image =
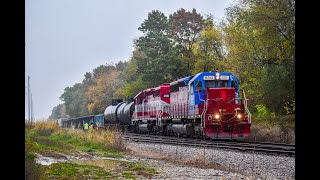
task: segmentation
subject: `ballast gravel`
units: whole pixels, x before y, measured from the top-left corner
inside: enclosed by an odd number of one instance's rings
[[[295,179],[295,157],[275,155],[271,155],[252,152],[243,152],[228,150],[197,147],[189,147],[151,143],[147,143],[127,142],[127,147],[135,157],[140,157],[141,161],[145,161],[156,169],[160,174],[153,176],[153,179],[233,179],[264,179],[268,180],[275,179],[281,179],[286,180],[291,179]],[[195,167],[196,163],[197,164],[202,166]],[[215,165],[213,167],[209,165]]]

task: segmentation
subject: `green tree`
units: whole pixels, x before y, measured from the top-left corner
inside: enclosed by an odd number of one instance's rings
[[[88,115],[88,113],[86,105],[86,101],[84,93],[85,92],[82,84],[81,83],[77,83],[72,87],[67,87],[64,89],[64,93],[61,95],[60,99],[65,102],[64,103],[66,108],[66,114],[67,114],[71,117],[78,117]]]
[[[181,70],[182,62],[179,57],[179,53],[176,48],[168,37],[167,33],[168,25],[168,19],[164,14],[157,10],[152,12],[148,14],[148,18],[144,21],[138,29],[145,33],[135,41],[136,49],[140,53],[133,57],[138,70],[138,74],[140,74],[143,81],[149,86],[157,86],[162,83],[169,82],[178,77],[181,76],[183,71]]]
[[[60,104],[58,105],[54,107],[53,106],[52,112],[48,119],[55,119],[64,118],[68,117],[66,113],[66,108],[64,104]]]
[[[227,9],[227,17],[228,21],[224,23],[225,38],[226,45],[228,52],[227,59],[228,63],[232,65],[231,69],[239,76],[242,83],[242,87],[247,90],[247,94],[253,102],[252,105],[257,104],[265,104],[270,111],[276,112],[282,114],[286,112],[284,107],[287,102],[292,102],[295,98],[295,35],[295,4],[293,0],[285,0],[281,1],[275,0],[243,0],[237,4]]]
[[[137,94],[143,90],[147,88],[148,88],[142,79],[141,76],[139,77],[133,81],[129,83],[127,83],[123,89],[119,89],[116,93],[116,95],[123,97],[130,97],[132,98]]]
[[[223,61],[224,59],[223,46],[222,37],[222,33],[218,28],[214,27],[213,23],[209,23],[211,24],[207,24],[206,28],[200,32],[200,35],[197,42],[194,44],[193,51],[196,60],[195,67],[193,70],[193,74],[195,74],[202,71],[208,71],[213,70],[213,69],[218,67],[222,70],[226,68],[223,67],[228,65]]]

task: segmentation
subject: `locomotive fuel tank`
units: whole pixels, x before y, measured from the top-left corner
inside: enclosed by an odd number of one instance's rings
[[[168,128],[168,130],[170,130],[177,134],[184,135],[194,136],[193,135],[193,125],[191,124],[171,124]]]
[[[122,103],[119,107],[116,112],[116,115],[119,121],[120,125],[130,125],[131,123],[131,119],[134,109],[134,102],[130,102],[132,103]]]
[[[105,119],[105,123],[108,124],[118,124],[119,122],[118,116],[117,115],[117,111],[119,107],[123,104],[125,103],[123,102],[118,103],[120,104],[115,105],[111,105],[106,108],[104,113]]]
[[[150,125],[148,124],[140,124],[139,127],[139,131],[142,132],[147,133],[151,131],[150,129]]]

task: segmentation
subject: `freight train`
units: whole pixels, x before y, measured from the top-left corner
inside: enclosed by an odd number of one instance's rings
[[[234,139],[242,138],[250,135],[251,123],[251,116],[247,106],[247,100],[244,91],[240,91],[240,87],[239,82],[236,76],[229,72],[200,72],[200,73],[182,78],[172,82],[162,84],[156,87],[146,89],[140,92],[130,101],[114,100],[111,105],[106,108],[103,115],[91,116],[69,119],[62,121],[62,127],[67,127],[82,128],[85,122],[93,122],[95,127],[100,127],[104,128],[108,126],[114,125],[118,126],[127,131],[138,133],[154,134],[195,137],[199,137],[215,139],[219,138]],[[99,117],[101,118],[95,121]]]

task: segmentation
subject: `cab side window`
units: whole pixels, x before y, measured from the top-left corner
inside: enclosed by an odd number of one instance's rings
[[[236,93],[237,92],[238,88],[236,81],[232,81],[231,83],[231,87],[235,88]]]
[[[196,86],[196,91],[201,92],[202,90],[202,81],[197,81]]]

